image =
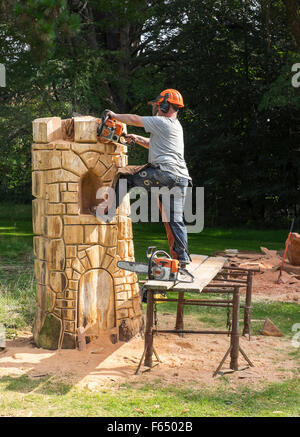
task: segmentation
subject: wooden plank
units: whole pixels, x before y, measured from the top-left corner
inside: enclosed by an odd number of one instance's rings
[[[192,263],[187,266],[187,270],[194,275],[194,281],[191,283],[178,282],[174,287],[174,281],[166,281],[150,280],[145,283],[145,286],[150,289],[165,291],[179,291],[184,290],[192,292],[201,292],[204,287],[213,279],[222,268],[225,262],[226,262],[226,258],[222,257],[208,257],[204,255],[191,255]]]
[[[165,281],[153,280],[149,280],[143,285],[146,287],[150,289],[153,289],[161,291],[170,289],[174,284],[174,281]]]
[[[190,273],[194,274],[193,273],[208,257],[207,255],[200,255],[192,254],[191,257],[192,261],[191,263],[187,265],[187,269]]]
[[[209,257],[208,256],[208,255],[191,254],[190,257],[191,255],[192,262],[190,263],[200,263]]]
[[[176,284],[173,288],[174,291],[187,290],[185,291],[201,292],[204,287],[213,279],[222,268],[225,262],[226,262],[226,258],[222,257],[209,257],[192,272],[194,276],[194,281],[191,283],[180,283]]]

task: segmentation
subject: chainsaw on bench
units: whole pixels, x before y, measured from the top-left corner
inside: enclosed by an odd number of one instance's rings
[[[176,259],[172,259],[168,253],[162,250],[156,250],[155,246],[149,246],[146,252],[148,263],[128,261],[118,261],[117,264],[122,269],[141,274],[147,274],[149,280],[169,281],[190,283],[194,281],[194,276],[184,268],[180,267],[180,262]]]
[[[134,142],[127,142],[125,136],[127,134],[126,125],[123,123],[116,120],[110,118],[107,114],[108,110],[104,110],[100,119],[98,119],[97,135],[99,138],[100,142],[106,143],[111,142],[116,143],[117,145],[121,144],[127,146],[134,145]]]

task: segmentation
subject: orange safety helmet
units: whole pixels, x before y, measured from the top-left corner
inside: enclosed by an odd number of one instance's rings
[[[156,105],[157,109],[160,108],[162,112],[168,113],[169,109],[171,103],[175,105],[179,108],[183,108],[184,106],[182,95],[177,90],[173,89],[167,89],[163,91],[162,91],[159,96],[157,96],[155,100],[150,102],[149,103],[149,104]]]

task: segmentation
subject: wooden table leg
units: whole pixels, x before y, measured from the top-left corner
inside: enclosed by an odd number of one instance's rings
[[[230,355],[231,359],[230,364],[230,368],[234,370],[238,370],[239,343],[239,311],[240,301],[239,288],[235,286],[233,294],[232,322],[231,341],[231,350]]]
[[[184,306],[183,302],[184,296],[184,291],[179,291],[178,293],[178,297],[177,312],[175,330],[179,331],[184,330]],[[184,334],[180,333],[182,334],[177,334],[182,337],[183,337]]]
[[[246,296],[244,314],[244,320],[243,335],[247,335],[248,333],[250,340],[250,330],[251,318],[250,320],[251,312],[251,308],[252,290],[252,286],[253,272],[249,271],[248,274],[247,283]]]
[[[145,341],[145,360],[144,365],[148,367],[152,367],[153,345],[153,335],[152,331],[153,327],[153,309],[154,305],[153,300],[154,294],[152,290],[148,289],[147,292],[147,307],[146,320]]]

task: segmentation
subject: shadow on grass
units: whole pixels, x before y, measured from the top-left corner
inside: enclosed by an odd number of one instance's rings
[[[27,375],[22,375],[17,377],[15,376],[4,376],[0,378],[0,384],[5,384],[5,391],[12,391],[24,393],[29,393],[34,391],[41,393],[45,393],[45,391],[37,391],[38,388],[51,380],[50,376],[42,378],[32,379]]]

